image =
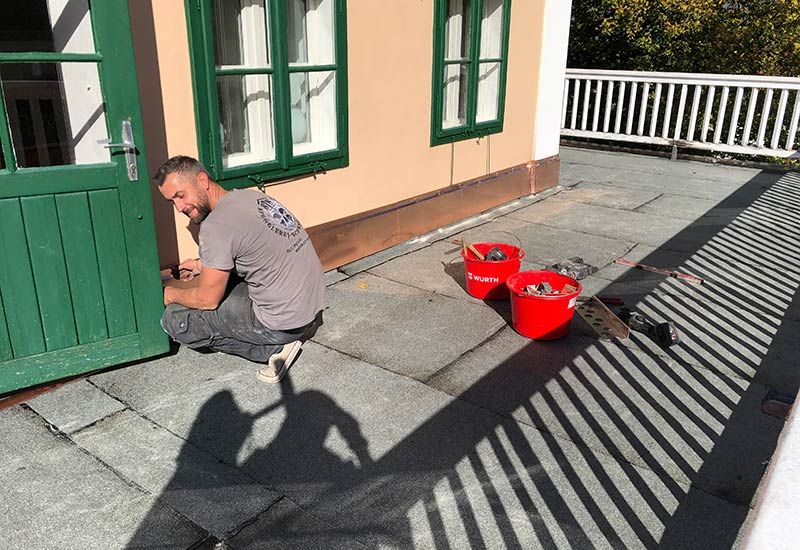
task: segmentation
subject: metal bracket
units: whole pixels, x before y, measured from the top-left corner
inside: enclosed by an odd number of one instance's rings
[[[121,126],[121,131],[122,143],[109,143],[109,140],[100,140],[97,142],[105,148],[115,148],[119,147],[124,149],[128,178],[131,181],[136,181],[139,179],[138,174],[138,168],[136,156],[136,146],[134,140],[131,121],[128,119],[122,121]]]

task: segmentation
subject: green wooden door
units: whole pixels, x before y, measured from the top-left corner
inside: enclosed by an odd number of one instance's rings
[[[0,393],[161,353],[167,349],[167,339],[159,325],[162,303],[148,173],[144,151],[127,0],[26,0],[25,2],[0,2],[0,245]]]

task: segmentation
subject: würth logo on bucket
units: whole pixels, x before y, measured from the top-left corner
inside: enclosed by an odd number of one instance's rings
[[[490,277],[475,275],[471,272],[467,272],[467,277],[468,275],[469,280],[473,280],[478,282],[491,283],[499,283],[500,279],[497,277]]]

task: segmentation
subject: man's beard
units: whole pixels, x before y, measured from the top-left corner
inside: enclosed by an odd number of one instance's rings
[[[209,215],[211,211],[209,207],[205,204],[198,204],[193,206],[197,211],[197,216],[190,218],[191,223],[198,225],[200,225],[205,218]]]

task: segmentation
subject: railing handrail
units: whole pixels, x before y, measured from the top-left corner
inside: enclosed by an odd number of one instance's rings
[[[581,69],[567,68],[566,73],[566,78],[579,78],[599,80],[677,84],[722,85],[752,87],[769,87],[787,89],[800,90],[800,78],[751,75],[743,75],[700,73],[680,73],[611,70],[599,69]]]
[[[647,72],[594,69],[566,69],[562,113],[562,136],[646,143],[682,147],[745,154],[800,158],[798,131],[800,124],[800,78],[747,75]]]

